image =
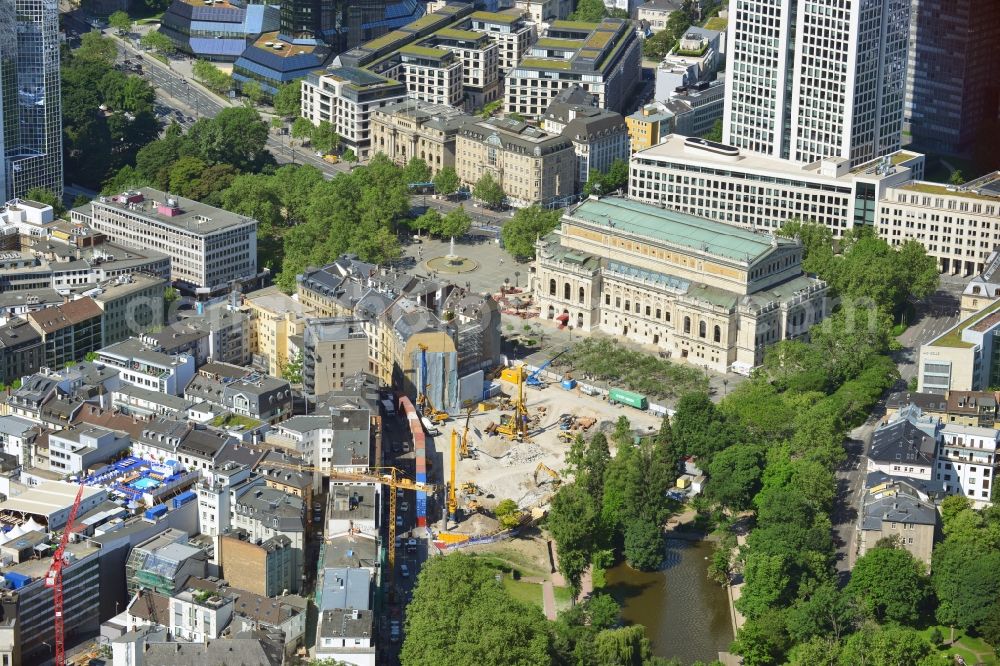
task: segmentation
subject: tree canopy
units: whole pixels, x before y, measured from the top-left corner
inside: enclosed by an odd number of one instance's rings
[[[516,258],[523,260],[533,258],[535,254],[534,246],[536,239],[553,231],[559,224],[560,214],[559,210],[545,210],[536,206],[519,209],[509,221],[502,227],[501,236],[505,249]]]
[[[433,181],[435,187],[435,191],[439,194],[447,196],[454,194],[459,188],[461,184],[454,167],[444,167],[434,176]]]
[[[484,203],[488,207],[495,208],[501,205],[505,198],[505,194],[500,184],[493,177],[490,172],[485,172],[476,183],[472,193],[473,197]]]

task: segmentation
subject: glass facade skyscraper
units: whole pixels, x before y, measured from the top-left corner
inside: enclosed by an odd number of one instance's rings
[[[6,200],[21,196],[34,187],[44,187],[61,197],[63,188],[60,53],[58,30],[58,0],[1,0],[0,5],[0,107],[2,114],[0,142],[4,154],[3,191]]]

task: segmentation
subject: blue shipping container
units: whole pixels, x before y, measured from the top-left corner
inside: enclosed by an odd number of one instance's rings
[[[168,510],[166,505],[162,504],[159,504],[147,510],[144,515],[146,519],[155,520],[160,517],[166,514]]]
[[[31,582],[31,578],[28,576],[14,572],[9,572],[3,575],[5,579],[10,585],[13,590],[19,590]]]
[[[172,505],[174,509],[178,508],[191,501],[195,500],[197,496],[193,491],[186,491],[172,499]]]

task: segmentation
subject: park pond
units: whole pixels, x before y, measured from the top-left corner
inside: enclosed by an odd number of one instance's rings
[[[639,572],[622,563],[606,572],[607,589],[623,606],[623,617],[627,623],[644,625],[656,656],[678,659],[686,665],[698,660],[709,662],[716,659],[720,651],[727,651],[733,638],[727,591],[707,578],[708,563],[713,551],[713,543],[706,541],[692,541],[670,538],[665,541],[665,556],[663,568],[652,572]]]

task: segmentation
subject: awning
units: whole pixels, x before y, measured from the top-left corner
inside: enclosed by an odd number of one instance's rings
[[[563,313],[554,318],[558,321],[565,322],[569,320],[569,314],[567,313]]]

